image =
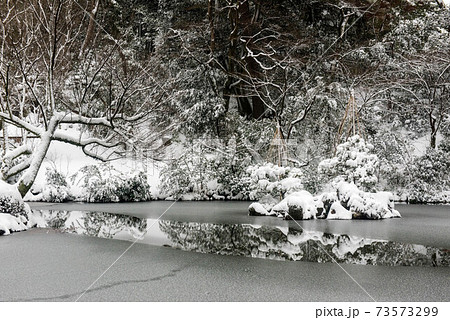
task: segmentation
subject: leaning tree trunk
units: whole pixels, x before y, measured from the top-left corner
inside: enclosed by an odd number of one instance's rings
[[[32,155],[32,159],[29,167],[19,180],[17,184],[18,190],[23,198],[31,188],[36,178],[40,168],[44,160],[50,146],[52,139],[57,127],[58,123],[56,117],[51,119],[49,123],[46,131],[39,136],[41,140],[36,150]]]

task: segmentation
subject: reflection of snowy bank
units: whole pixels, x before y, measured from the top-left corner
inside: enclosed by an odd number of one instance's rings
[[[163,245],[190,251],[228,255],[233,255],[280,260],[323,262],[331,262],[378,265],[390,265],[449,266],[450,253],[446,250],[420,245],[406,244],[398,242],[368,239],[345,235],[337,235],[315,231],[306,231],[284,227],[274,227],[243,224],[221,224],[169,221],[162,221],[142,219],[130,216],[96,212],[35,211],[35,215],[40,217],[40,226],[54,228],[62,231],[101,237],[133,241],[137,239],[141,242],[154,245]]]
[[[63,231],[104,238],[114,238],[123,239],[120,237],[125,236],[124,240],[131,240],[143,236],[147,227],[147,220],[131,216],[99,212],[68,211],[58,210],[42,210],[38,211],[34,210],[33,214],[38,222],[38,227],[46,227]]]
[[[190,223],[170,221],[160,221],[160,227],[168,236],[174,246],[181,249],[206,253],[212,253],[282,260],[321,262],[333,262],[359,264],[397,266],[395,265],[449,266],[450,258],[449,251],[421,245],[406,244],[390,241],[366,239],[354,236],[329,234],[316,231],[305,231],[294,229],[281,230],[275,227],[243,225],[225,225],[198,223]]]

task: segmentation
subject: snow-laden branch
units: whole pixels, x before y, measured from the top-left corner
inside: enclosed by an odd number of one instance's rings
[[[23,161],[22,161],[8,170],[3,176],[4,179],[6,180],[12,177],[13,177],[29,168],[31,163],[31,158],[30,160],[29,158]]]
[[[90,138],[74,137],[70,135],[60,131],[56,131],[53,136],[53,140],[77,146],[82,148],[83,152],[88,156],[102,161],[110,161],[110,155],[115,154],[120,155],[121,151],[117,148],[120,146],[125,146],[125,143],[120,141],[114,142],[109,142],[111,138],[102,139],[91,137]],[[103,147],[103,148],[112,150],[109,155],[105,156],[99,155],[86,147],[93,145]]]
[[[7,152],[3,158],[5,160],[12,160],[24,154],[31,154],[31,150],[30,146],[26,145],[23,145],[19,147]]]
[[[59,123],[75,124],[96,125],[100,125],[108,127],[112,127],[111,123],[108,119],[107,117],[88,117],[72,113],[64,114],[60,113],[62,114],[59,114]]]
[[[119,146],[125,144],[122,142],[108,142],[109,139],[102,139],[90,137],[91,138],[77,138],[65,133],[60,131],[56,131],[53,136],[53,140],[63,142],[82,147],[94,144],[99,145],[106,148],[111,148]]]
[[[29,132],[39,136],[44,132],[44,130],[29,123],[13,115],[9,115],[9,114],[4,112],[0,112],[0,119],[3,119],[9,123],[10,123],[15,126],[22,128]]]

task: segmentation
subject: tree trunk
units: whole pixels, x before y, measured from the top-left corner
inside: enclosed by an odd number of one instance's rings
[[[88,27],[84,41],[80,52],[80,56],[82,56],[87,49],[91,43],[93,38],[94,38],[95,20],[96,16],[99,6],[99,0],[96,0],[96,1],[89,15],[90,16],[89,21]]]
[[[56,117],[53,117],[50,121],[47,129],[41,136],[41,140],[36,150],[33,154],[30,166],[25,173],[20,179],[17,184],[18,190],[23,198],[25,196],[32,186],[37,176],[37,175],[50,146],[53,136],[58,124],[58,121]]]
[[[434,149],[436,148],[436,143],[437,127],[437,119],[433,116],[433,112],[430,112],[429,114],[429,118],[431,130],[430,147]]]
[[[436,149],[436,132],[432,132],[431,134],[430,145],[431,148]]]

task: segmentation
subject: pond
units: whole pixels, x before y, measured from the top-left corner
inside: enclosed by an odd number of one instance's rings
[[[168,201],[154,201],[152,202],[126,203],[63,203],[59,204],[47,203],[29,203],[32,209],[41,210],[57,210],[95,212],[104,212],[129,215],[144,219],[157,219],[161,216],[161,220],[171,220],[183,222],[193,222],[223,224],[252,224],[278,227],[302,228],[306,230],[335,234],[346,234],[366,238],[387,240],[406,243],[413,243],[443,248],[450,248],[450,205],[415,205],[397,204],[396,208],[402,215],[403,219],[391,219],[370,221],[364,220],[351,220],[333,221],[323,220],[287,221],[273,217],[256,217],[248,216],[248,207],[251,202],[241,201],[189,201],[175,203]]]
[[[33,204],[33,208],[46,222],[47,227],[63,231],[99,237],[141,242],[153,245],[166,246],[189,251],[280,260],[327,262],[395,266],[401,265],[416,266],[449,266],[450,258],[448,233],[441,229],[448,230],[449,206],[399,206],[404,213],[404,218],[381,221],[288,221],[267,217],[249,217],[244,210],[248,204],[240,202],[180,202],[173,205],[161,219],[157,219],[173,203],[163,202],[134,204],[63,204],[59,205]],[[132,215],[92,210],[96,208],[110,211],[134,213]],[[424,236],[428,243],[420,242]],[[404,239],[412,241],[399,241],[394,238]],[[72,210],[57,210],[63,207]],[[426,230],[431,231],[426,238]]]

